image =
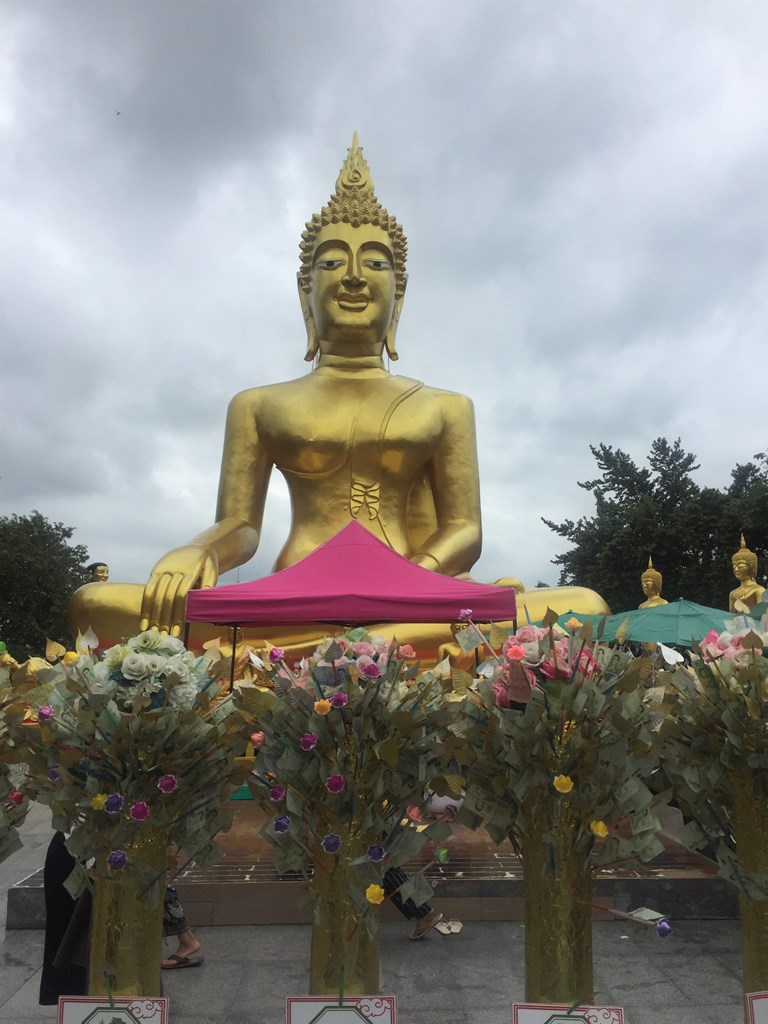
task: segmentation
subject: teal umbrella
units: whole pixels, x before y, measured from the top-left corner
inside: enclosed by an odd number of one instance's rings
[[[622,639],[626,641],[652,643],[663,643],[667,645],[689,647],[700,641],[712,630],[721,633],[726,629],[725,623],[735,618],[734,614],[724,610],[712,608],[682,599],[667,604],[645,609],[638,609],[608,617],[602,639],[607,641],[614,640],[626,622],[626,628]],[[739,616],[747,626],[750,621],[744,616]]]

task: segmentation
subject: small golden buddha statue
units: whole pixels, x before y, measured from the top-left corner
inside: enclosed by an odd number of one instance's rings
[[[89,583],[93,583],[95,582],[102,583],[108,581],[109,577],[109,568],[106,563],[97,561],[90,564],[86,567],[88,572],[90,573]]]
[[[729,593],[729,611],[736,611],[735,602],[739,601],[748,607],[752,607],[762,600],[765,590],[756,580],[758,562],[756,554],[747,548],[743,532],[740,538],[740,548],[732,557],[733,572],[740,585]]]
[[[228,411],[215,524],[193,539],[160,558],[145,586],[118,584],[78,590],[69,609],[72,630],[92,627],[99,637],[113,640],[151,626],[179,635],[184,626],[185,599],[189,588],[215,586],[220,573],[247,562],[257,550],[270,474],[276,467],[287,481],[292,507],[290,532],[273,568],[284,569],[312,552],[354,518],[401,555],[426,568],[451,576],[467,575],[481,552],[481,514],[474,412],[469,398],[388,372],[383,356],[398,360],[395,340],[406,288],[406,241],[401,225],[377,202],[369,169],[355,136],[329,202],[307,223],[300,245],[299,295],[307,336],[306,358],[314,368],[299,379],[244,390],[233,398]],[[517,606],[527,605],[531,620],[541,619],[548,608],[604,613],[608,607],[596,593],[582,588],[566,587],[520,593]],[[433,650],[452,639],[447,623],[441,627],[407,625],[375,630]],[[281,646],[310,642],[306,629],[246,630],[246,638],[265,636]],[[191,643],[200,641],[200,628],[192,626]],[[218,633],[210,626],[203,639]]]
[[[644,602],[639,605],[640,609],[651,608],[668,604],[668,602],[660,596],[661,592],[663,579],[662,575],[658,570],[654,569],[651,556],[649,556],[647,569],[641,575],[641,586],[646,598]]]

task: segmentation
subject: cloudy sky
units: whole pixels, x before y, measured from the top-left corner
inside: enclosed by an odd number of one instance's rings
[[[655,437],[677,438],[700,458],[699,483],[725,486],[732,468],[765,447],[765,336],[768,308],[768,5],[759,2],[636,0],[440,0],[233,2],[33,0],[5,6],[0,41],[0,327],[3,391],[0,514],[39,512],[76,528],[75,540],[111,565],[113,579],[144,581],[159,556],[213,522],[225,412],[229,398],[241,388],[302,376],[305,338],[296,293],[297,245],[304,221],[327,200],[354,130],[358,129],[380,201],[403,223],[409,240],[409,288],[398,338],[399,372],[473,397],[478,421],[485,541],[477,579],[516,574],[529,584],[558,579],[551,561],[563,544],[539,519],[574,518],[592,508],[577,482],[596,476],[589,445],[606,442],[643,461]],[[286,535],[287,495],[279,478],[274,479],[261,550],[239,577],[244,580],[267,573]]]

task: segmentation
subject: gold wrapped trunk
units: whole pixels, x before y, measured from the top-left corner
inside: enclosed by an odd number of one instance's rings
[[[334,832],[341,836],[343,856],[324,853],[320,844],[322,835],[315,835],[313,842],[314,876],[313,891],[315,914],[311,938],[310,995],[338,995],[343,988],[344,993],[355,995],[378,994],[380,990],[378,920],[374,936],[369,935],[349,899],[349,876],[348,861],[363,855],[370,844],[377,841],[377,837],[363,833],[357,820],[347,823],[328,821],[328,832]],[[377,916],[378,909],[371,908]]]
[[[88,995],[109,997],[156,996],[161,995],[160,966],[162,956],[163,916],[168,838],[164,830],[146,829],[126,851],[130,864],[141,865],[141,870],[112,871],[107,863],[107,854],[100,855],[96,861],[89,956]],[[156,877],[155,883],[148,887],[147,880]]]
[[[751,773],[744,772],[732,776],[731,783],[733,798],[733,826],[739,863],[746,871],[759,875],[768,875],[768,807],[763,800],[754,794],[754,781]],[[739,895],[743,966],[743,985],[745,993],[768,990],[768,899],[751,899],[742,891]]]
[[[544,828],[524,839],[523,854],[525,897],[525,949],[526,1001],[536,1003],[591,1004],[594,1000],[591,909],[592,877],[587,857],[571,850],[571,826],[567,823],[550,830],[554,840],[554,848],[543,840]]]

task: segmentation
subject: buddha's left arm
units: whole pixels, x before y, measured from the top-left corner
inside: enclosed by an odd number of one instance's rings
[[[430,470],[438,526],[411,558],[415,563],[447,575],[455,576],[470,570],[480,554],[482,539],[478,463],[474,412],[471,400],[463,395],[444,393],[439,396],[443,421],[442,437],[434,456]]]

